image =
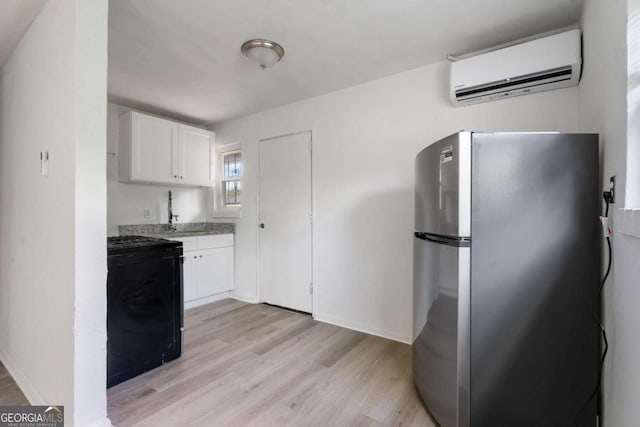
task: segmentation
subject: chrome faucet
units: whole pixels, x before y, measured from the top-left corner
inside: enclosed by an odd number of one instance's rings
[[[179,216],[180,215],[173,214],[172,207],[172,193],[170,190],[168,193],[168,219],[169,229],[172,230],[176,230],[176,227],[174,223],[174,219],[177,223]]]

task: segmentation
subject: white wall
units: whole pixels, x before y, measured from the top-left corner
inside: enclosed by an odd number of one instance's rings
[[[74,357],[74,425],[99,427],[112,425],[107,418],[106,379],[106,285],[107,277],[106,224],[107,204],[106,175],[107,58],[108,0],[91,1],[75,0],[75,55],[75,237],[75,313],[74,330],[75,334]]]
[[[257,215],[256,196],[259,139],[307,129],[313,130],[314,212],[314,301],[316,318],[406,342],[411,342],[414,158],[418,151],[429,144],[460,129],[518,131],[548,130],[575,131],[577,127],[577,87],[461,108],[451,108],[448,98],[448,63],[442,62],[322,96],[220,124],[214,127],[218,144],[241,142],[245,167],[243,216],[236,225],[236,295],[247,300],[254,300],[256,296]]]
[[[74,103],[59,103],[74,86],[74,45],[73,6],[53,1],[48,3],[22,39],[2,71],[0,95],[0,204],[2,211],[0,218],[0,343],[2,358],[31,402],[53,402],[72,404],[73,398],[74,214]],[[50,177],[39,177],[39,153],[48,149],[52,158]]]
[[[640,425],[640,408],[637,397],[640,386],[640,370],[636,368],[640,356],[640,342],[638,338],[638,326],[640,322],[640,263],[640,239],[622,234],[618,208],[625,208],[625,187],[627,172],[627,57],[626,40],[627,6],[626,1],[604,2],[597,0],[586,0],[582,18],[584,53],[584,72],[579,94],[579,130],[600,133],[603,150],[603,188],[607,188],[609,176],[617,175],[617,201],[613,208],[613,239],[614,253],[613,272],[606,285],[604,296],[605,326],[610,346],[604,373],[604,409],[603,426],[625,426]],[[626,193],[632,190],[631,181]]]
[[[106,319],[105,164],[106,49],[107,1],[85,2],[81,0],[49,0],[21,40],[1,73],[0,85],[0,357],[32,404],[65,404],[66,425],[109,425],[106,415],[105,368]],[[39,176],[40,151],[50,152],[50,172],[48,177]]]
[[[628,13],[628,29],[627,33],[628,47],[628,61],[627,65],[628,75],[628,97],[627,101],[628,107],[628,116],[627,171],[626,207],[640,208],[640,0],[629,0]]]
[[[179,222],[203,222],[208,220],[212,209],[213,197],[211,190],[206,188],[187,188],[176,186],[153,185],[125,183],[118,181],[118,154],[119,116],[123,113],[133,109],[114,104],[108,104],[107,125],[107,151],[110,153],[107,158],[108,236],[118,235],[118,226],[129,224],[149,224],[166,223],[168,219],[168,190],[172,191],[174,213],[179,215]],[[150,209],[152,218],[144,218],[144,209]]]

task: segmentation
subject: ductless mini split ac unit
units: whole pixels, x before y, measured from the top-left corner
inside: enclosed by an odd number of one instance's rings
[[[580,29],[576,29],[511,46],[452,62],[450,70],[450,94],[453,106],[461,106],[561,88],[579,84],[582,63]]]

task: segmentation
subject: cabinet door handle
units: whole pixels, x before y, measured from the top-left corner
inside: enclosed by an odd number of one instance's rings
[[[183,176],[180,176],[180,179],[183,179]]]
[[[199,257],[197,256],[192,257],[195,259],[196,259]]]
[[[178,176],[176,175],[174,175],[174,178],[178,178]]]
[[[203,255],[200,255],[200,258],[203,258]]]

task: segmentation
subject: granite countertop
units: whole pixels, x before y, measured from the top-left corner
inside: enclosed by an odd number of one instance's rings
[[[119,225],[119,236],[132,235],[163,238],[172,238],[224,234],[233,234],[235,230],[235,224],[231,223],[181,223],[173,224],[175,229],[170,229],[168,224],[153,224]]]

